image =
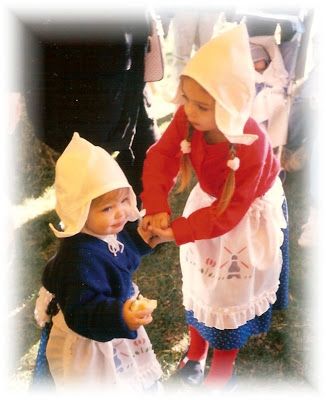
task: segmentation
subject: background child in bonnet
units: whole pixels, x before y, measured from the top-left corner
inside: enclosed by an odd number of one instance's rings
[[[138,289],[132,282],[132,276],[139,264],[141,256],[150,253],[151,249],[137,232],[123,231],[126,222],[138,220],[140,214],[136,206],[136,197],[124,174],[114,159],[103,149],[88,142],[75,133],[71,141],[57,162],[55,183],[56,197],[56,210],[61,220],[63,230],[58,230],[50,223],[51,229],[61,241],[57,254],[50,260],[44,271],[42,279],[43,286],[36,304],[35,316],[41,327],[50,322],[51,329],[46,349],[46,356],[51,374],[57,387],[75,385],[108,385],[112,388],[140,390],[150,388],[161,377],[161,370],[143,326],[152,321],[151,310],[133,311],[130,307],[138,293]],[[38,368],[42,367],[41,359],[42,355],[39,351],[35,374],[39,374]],[[58,306],[50,319],[48,313],[50,303],[52,311],[54,301]]]
[[[209,345],[214,349],[210,370],[203,384],[223,387],[232,377],[234,362],[240,349],[252,335],[269,331],[273,307],[285,307],[287,303],[288,279],[288,264],[286,204],[282,186],[278,176],[280,165],[274,155],[268,138],[255,121],[249,118],[252,101],[255,95],[254,69],[250,52],[249,40],[245,25],[240,24],[216,37],[201,48],[189,62],[182,73],[180,89],[184,104],[177,111],[171,123],[159,141],[149,149],[144,165],[143,178],[144,191],[141,195],[147,214],[142,221],[142,228],[176,243],[180,248],[180,262],[183,280],[182,288],[190,339],[187,355],[180,363],[179,375],[184,382],[194,385],[202,382],[204,378],[204,367]],[[180,169],[181,189],[185,187],[190,177],[190,164],[194,169],[199,182],[191,192],[182,216],[170,222],[168,196]]]

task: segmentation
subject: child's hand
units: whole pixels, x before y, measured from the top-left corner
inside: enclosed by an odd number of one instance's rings
[[[161,229],[165,229],[169,227],[170,225],[170,217],[168,213],[164,212],[160,213],[154,214],[153,215],[149,215],[144,217],[141,222],[141,226],[145,232],[147,230],[149,226],[153,226]]]
[[[173,232],[172,228],[169,228],[163,229],[153,226],[149,226],[148,229],[151,232],[152,236],[151,240],[156,242],[156,244],[165,242],[174,241],[175,241],[174,233]]]
[[[165,230],[159,230],[164,232],[164,237],[157,234],[153,232],[153,228],[150,225],[147,231],[145,231],[140,225],[137,229],[137,230],[139,234],[142,238],[149,246],[153,248],[157,245],[168,241],[174,240],[174,237],[173,239],[169,239],[165,238],[170,236],[168,234],[166,231],[170,229],[171,231],[171,227]]]
[[[129,299],[124,303],[123,307],[122,314],[124,320],[126,324],[130,330],[137,330],[140,326],[145,325],[146,325],[152,322],[152,316],[150,310],[145,310],[147,309],[142,310],[134,311],[131,310],[131,305],[134,301],[134,299]]]
[[[139,235],[140,235],[143,240],[144,241],[152,247],[154,247],[150,245],[150,243],[153,237],[153,234],[148,230],[145,231],[141,226],[140,224],[137,228],[137,231]]]

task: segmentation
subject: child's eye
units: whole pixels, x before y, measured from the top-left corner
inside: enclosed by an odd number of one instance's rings
[[[122,201],[122,203],[130,202],[129,201],[129,197],[125,197]]]
[[[198,105],[198,108],[202,111],[208,111],[208,108],[204,107],[205,106]]]
[[[110,206],[105,207],[102,211],[104,212],[108,212],[112,210],[112,207]]]

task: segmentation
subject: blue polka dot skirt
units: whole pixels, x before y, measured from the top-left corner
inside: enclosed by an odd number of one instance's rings
[[[195,318],[192,311],[186,311],[186,322],[195,328],[205,340],[207,340],[212,348],[229,350],[232,349],[239,349],[245,345],[251,336],[268,332],[271,324],[273,310],[278,310],[287,308],[288,304],[289,269],[289,236],[288,227],[282,230],[284,234],[284,240],[281,249],[283,258],[283,262],[280,277],[280,284],[277,293],[277,300],[265,313],[260,316],[257,316],[243,325],[235,329],[228,329],[222,330],[206,326]],[[285,218],[288,222],[288,212],[286,200],[285,200],[282,207]]]

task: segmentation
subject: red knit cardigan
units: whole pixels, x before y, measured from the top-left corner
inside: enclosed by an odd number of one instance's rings
[[[279,162],[274,155],[269,139],[253,119],[248,119],[243,132],[257,134],[258,138],[252,145],[237,145],[237,156],[240,160],[240,168],[235,172],[236,188],[232,200],[225,212],[217,218],[211,208],[216,204],[217,200],[213,202],[211,206],[195,210],[188,218],[178,217],[171,224],[175,238],[176,244],[180,245],[192,241],[217,237],[229,231],[238,224],[256,198],[263,195],[272,185],[280,170]],[[188,123],[183,107],[181,106],[163,135],[148,151],[144,164],[143,175],[143,190],[141,197],[147,215],[163,212],[170,212],[168,197],[170,190],[174,186],[179,169],[181,156],[180,143],[186,136]],[[205,142],[203,132],[195,130],[192,138],[190,158],[199,183],[203,190],[214,197],[220,196],[228,172],[227,161],[229,157],[229,142],[224,142],[210,145]]]

